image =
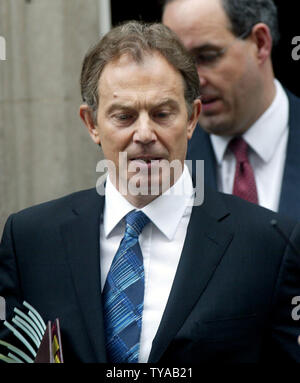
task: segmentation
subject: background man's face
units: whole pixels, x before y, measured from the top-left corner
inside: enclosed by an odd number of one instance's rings
[[[256,59],[256,45],[246,40],[238,40],[230,30],[230,23],[221,5],[221,0],[176,0],[167,5],[163,17],[163,22],[177,34],[187,49],[195,55],[203,96],[202,100],[203,106],[199,121],[203,129],[210,133],[222,135],[232,135],[245,132],[256,119],[258,112],[259,96],[262,91],[262,80]],[[218,54],[224,49],[224,54]]]
[[[191,138],[198,116],[197,112],[193,119],[189,120],[184,96],[184,87],[181,75],[157,52],[151,55],[146,55],[142,63],[135,63],[131,57],[124,55],[118,59],[106,65],[100,77],[99,84],[99,105],[97,115],[97,135],[94,140],[101,145],[106,159],[110,160],[115,164],[117,171],[117,182],[120,176],[122,184],[127,183],[136,172],[127,173],[127,167],[142,169],[150,181],[150,173],[164,160],[170,161],[179,160],[183,164],[186,156],[187,140]],[[125,170],[119,165],[119,152],[126,152],[128,157]],[[161,172],[159,178],[153,181],[162,184]]]

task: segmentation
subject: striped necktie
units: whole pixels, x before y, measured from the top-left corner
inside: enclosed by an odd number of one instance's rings
[[[117,252],[114,258],[106,280],[102,295],[104,311],[104,319],[106,335],[106,349],[109,362],[116,363],[137,363],[139,354],[140,338],[144,297],[144,275],[143,258],[138,238],[144,227],[150,220],[143,212],[134,210],[125,216],[126,226],[125,233]]]

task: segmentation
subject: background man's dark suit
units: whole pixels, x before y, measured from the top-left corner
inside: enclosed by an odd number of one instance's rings
[[[286,89],[289,101],[289,133],[286,159],[283,178],[279,207],[279,213],[281,213],[294,218],[300,221],[300,200],[299,196],[300,184],[300,157],[299,153],[300,141],[300,99],[295,96]],[[216,161],[214,151],[208,134],[202,129],[198,127],[194,132],[192,139],[189,143],[188,159],[197,160],[201,159],[205,161],[205,176],[209,185],[215,189],[217,189],[216,171]]]
[[[226,362],[294,359],[300,362],[300,348],[297,344],[297,337],[300,332],[299,322],[291,320],[292,298],[300,294],[300,257],[294,254],[269,223],[272,218],[277,217],[279,225],[300,249],[300,230],[294,223],[271,212],[231,196],[212,191],[206,191],[204,205],[193,209],[183,252],[167,306],[151,351],[149,362],[159,362],[190,363],[207,361]],[[65,361],[106,362],[104,339],[100,285],[99,228],[104,199],[93,190],[81,192],[31,208],[11,216],[8,220],[0,248],[0,295],[5,296],[9,305],[8,316],[12,307],[24,299],[34,306],[47,321],[60,317]]]

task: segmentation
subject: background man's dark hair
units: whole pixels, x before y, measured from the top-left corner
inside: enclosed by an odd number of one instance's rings
[[[130,21],[112,29],[90,50],[84,58],[81,75],[81,93],[83,101],[92,109],[95,121],[99,101],[98,96],[98,85],[101,74],[104,68],[108,63],[118,59],[122,54],[127,54],[138,63],[143,61],[144,57],[155,52],[160,53],[182,76],[184,85],[185,97],[189,116],[192,113],[194,100],[200,96],[200,86],[196,66],[192,57],[183,46],[174,32],[160,23],[146,23],[135,21]]]
[[[278,24],[278,19],[277,8],[273,0],[221,0],[224,9],[231,23],[231,27],[232,31],[237,37],[249,31],[250,32],[252,27],[256,24],[261,22],[265,24],[269,27],[273,41],[273,45],[277,44],[280,38]],[[163,8],[169,3],[176,0],[162,0]]]

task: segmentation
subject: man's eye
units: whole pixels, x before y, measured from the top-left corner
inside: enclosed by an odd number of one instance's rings
[[[120,113],[122,114],[118,114],[114,116],[117,120],[122,121],[127,121],[133,118],[134,117],[130,114],[124,113]]]
[[[157,112],[154,114],[155,118],[161,119],[165,119],[169,117],[171,113],[168,111],[160,111],[158,112]]]
[[[120,112],[121,113],[116,113],[111,116],[112,122],[117,126],[129,126],[133,123],[135,119],[135,115],[134,113]]]
[[[211,52],[205,52],[196,54],[195,58],[197,64],[210,64],[214,63],[220,58],[222,54],[221,52],[213,51]]]

